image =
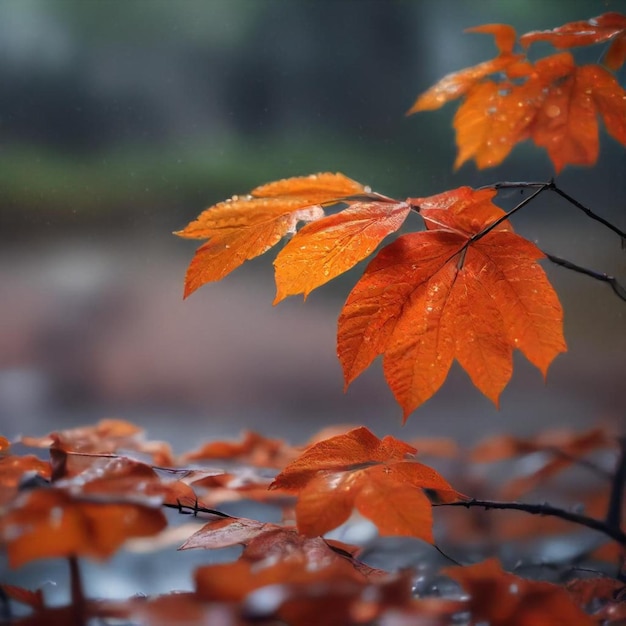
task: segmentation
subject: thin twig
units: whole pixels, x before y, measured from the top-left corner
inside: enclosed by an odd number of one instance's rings
[[[619,283],[615,277],[593,270],[579,266],[569,261],[548,253],[544,251],[545,256],[552,262],[558,265],[579,273],[584,274],[602,282],[607,282],[611,287],[615,294],[621,299],[626,301],[626,288]]]
[[[539,189],[547,187],[582,211],[590,218],[599,222],[618,235],[622,240],[622,247],[626,247],[626,233],[616,226],[604,218],[596,214],[580,202],[565,192],[556,185],[553,180],[546,182],[508,182],[506,181],[480,187],[477,189],[493,189],[497,190],[504,189]]]
[[[169,503],[163,503],[162,506],[175,509],[181,514],[190,515],[197,517],[199,513],[226,518],[230,518],[233,517],[220,511],[200,506],[197,499],[193,505],[188,505],[184,504],[179,501],[175,504]]]
[[[531,504],[515,502],[492,501],[472,499],[467,501],[459,501],[448,503],[433,503],[433,506],[458,506],[467,508],[480,507],[486,510],[516,510],[523,511],[530,514],[547,516],[559,518],[594,530],[604,534],[622,545],[626,545],[626,533],[622,532],[619,527],[610,526],[606,521],[596,519],[581,514],[575,513],[547,504]]]
[[[607,526],[620,531],[622,519],[622,506],[624,499],[624,492],[626,484],[626,435],[617,439],[620,447],[620,452],[613,477],[607,513],[605,521]]]
[[[553,188],[553,182],[551,182],[541,184],[536,190],[536,191],[516,205],[515,207],[497,219],[485,228],[471,237],[469,241],[473,243],[486,235],[500,224],[508,219],[515,213],[531,202],[542,193],[547,190]]]
[[[436,551],[449,561],[458,566],[462,566],[462,564],[447,554],[435,544],[432,544]]]
[[[582,211],[589,217],[599,222],[620,236],[622,240],[622,247],[626,242],[626,233],[605,219],[593,212],[573,197],[563,191],[555,185],[552,190]]]

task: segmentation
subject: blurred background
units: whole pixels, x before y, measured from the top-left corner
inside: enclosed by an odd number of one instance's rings
[[[179,453],[210,437],[236,436],[243,427],[301,442],[327,423],[365,423],[380,436],[450,435],[468,444],[486,432],[508,431],[529,433],[549,424],[579,426],[622,417],[626,359],[625,306],[606,285],[549,264],[545,267],[563,301],[569,352],[554,361],[546,383],[521,356],[497,412],[456,365],[442,390],[401,427],[401,413],[384,381],[378,362],[344,393],[335,348],[336,320],[343,302],[365,264],[302,300],[295,297],[273,308],[272,253],[244,266],[220,283],[206,286],[183,303],[183,278],[196,244],[172,235],[208,205],[272,179],[336,170],[394,197],[425,196],[465,184],[476,186],[501,180],[548,180],[554,171],[544,152],[527,143],[517,147],[502,167],[479,172],[469,163],[454,174],[453,106],[407,118],[404,114],[419,94],[445,74],[494,56],[491,37],[463,32],[465,28],[488,22],[512,23],[520,33],[626,8],[626,2],[578,0],[564,3],[512,0],[329,1],[221,0],[86,2],[79,0],[5,0],[0,3],[0,426],[3,435],[37,434],[117,416],[145,425],[150,437],[168,439]],[[552,253],[626,280],[626,256],[615,236],[555,196],[547,196],[515,219],[517,230]],[[597,212],[626,229],[626,152],[603,131],[599,164],[594,169],[568,168],[557,178],[560,186]],[[603,48],[579,50],[581,59],[597,61]],[[514,205],[518,195],[503,196],[504,207]]]
[[[462,32],[466,28],[488,22],[512,23],[521,33],[626,8],[625,1],[446,0],[392,1],[201,0],[167,1],[1,0],[0,15],[0,431],[4,436],[34,435],[117,416],[143,425],[151,438],[169,440],[177,453],[217,437],[235,437],[245,427],[300,443],[328,423],[364,423],[378,434],[404,437],[447,435],[466,445],[491,432],[530,434],[547,426],[584,428],[602,420],[623,420],[626,359],[625,306],[606,285],[546,263],[546,269],[563,301],[569,353],[556,358],[545,385],[540,374],[520,356],[498,412],[456,365],[442,389],[401,427],[401,414],[376,363],[344,393],[335,348],[336,320],[343,302],[365,264],[302,300],[294,297],[273,308],[272,253],[245,265],[220,283],[206,286],[183,303],[183,279],[196,244],[171,235],[209,205],[268,181],[322,171],[340,171],[378,191],[398,198],[424,196],[466,184],[476,186],[502,180],[547,181],[554,171],[544,152],[524,143],[499,168],[479,172],[469,163],[454,174],[453,106],[407,118],[404,114],[418,95],[445,74],[492,57],[495,50],[490,37]],[[626,255],[617,237],[556,197],[546,196],[514,220],[517,230],[549,252],[626,280]],[[190,552],[179,554],[173,569],[171,552],[143,558],[121,554],[99,570],[88,570],[90,594],[120,596],[190,587],[191,564],[233,557]],[[626,229],[626,151],[603,132],[599,162],[594,169],[567,168],[558,178],[559,186],[600,214]],[[66,565],[55,561],[45,570],[36,562],[14,574],[13,582],[37,588],[47,579],[60,581],[52,596],[61,597]],[[586,60],[598,61],[602,47],[577,52]],[[513,206],[520,195],[503,195],[503,206]]]

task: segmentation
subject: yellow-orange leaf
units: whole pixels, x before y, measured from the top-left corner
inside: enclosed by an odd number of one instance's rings
[[[355,508],[374,523],[382,535],[403,535],[417,537],[432,543],[432,507],[423,489],[435,490],[441,499],[448,502],[463,498],[440,475],[428,466],[407,459],[407,455],[415,454],[415,448],[390,436],[380,440],[367,429],[362,427],[312,445],[297,459],[288,465],[276,478],[270,487],[298,493],[296,508],[296,519],[299,531],[306,536],[322,535],[345,522]]]
[[[365,187],[341,174],[322,173],[309,176],[286,179],[258,187],[248,196],[237,196],[206,209],[198,218],[176,234],[182,237],[209,240],[197,250],[187,272],[185,282],[185,298],[206,282],[218,281],[246,261],[264,253],[288,234],[295,233],[298,222],[311,222],[324,216],[322,204],[334,204],[349,196],[365,192]]]
[[[621,145],[626,145],[626,92],[607,70],[597,65],[577,66],[569,52],[550,55],[532,64],[522,57],[511,53],[513,32],[500,25],[488,25],[471,30],[495,34],[501,54],[494,59],[449,75],[419,97],[409,113],[438,108],[450,100],[465,97],[454,118],[457,148],[456,169],[470,159],[474,159],[478,168],[492,167],[502,162],[517,143],[530,137],[536,145],[545,148],[558,174],[567,164],[587,166],[595,163],[599,154],[598,115],[602,117],[608,131]],[[572,23],[554,31],[527,34],[522,38],[525,45],[540,39],[547,39],[559,47],[567,47],[615,38],[604,64],[614,69],[622,64],[626,55],[626,17],[618,14],[607,14],[588,22]]]
[[[427,198],[411,199],[411,203],[419,206],[429,230],[402,236],[381,251],[370,264],[348,298],[339,319],[338,352],[347,386],[382,353],[385,376],[404,413],[404,417],[435,393],[444,381],[454,358],[467,371],[474,384],[496,404],[512,373],[512,352],[516,347],[545,374],[555,356],[566,349],[562,331],[562,311],[558,298],[536,260],[544,255],[534,244],[511,232],[506,221],[479,238],[471,239],[502,216],[504,212],[490,202],[496,191],[489,189],[477,191],[464,187]]]
[[[498,57],[471,67],[449,74],[439,81],[435,85],[419,96],[407,113],[409,115],[420,111],[437,109],[450,101],[462,96],[468,92],[472,86],[491,74],[502,71],[522,58],[521,55],[513,55],[512,51],[515,38],[515,31],[511,26],[502,24],[491,24],[468,29],[468,32],[474,32],[490,34],[494,35],[500,53]]]
[[[338,213],[318,220],[303,227],[278,255],[274,263],[276,274],[277,294],[274,304],[290,295],[303,293],[305,298],[311,291],[350,269],[357,263],[371,254],[387,235],[398,230],[411,210],[409,203],[392,201],[371,201],[354,203],[348,208]]]

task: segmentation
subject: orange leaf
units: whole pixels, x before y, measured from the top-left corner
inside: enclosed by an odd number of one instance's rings
[[[604,63],[611,69],[615,71],[620,68],[626,57],[626,16],[615,12],[611,12],[583,21],[577,21],[549,30],[529,32],[520,37],[520,43],[526,47],[537,41],[547,41],[556,48],[567,48],[590,45],[604,42],[615,39],[604,56]]]
[[[188,269],[185,281],[185,298],[206,282],[218,281],[246,261],[262,254],[280,241],[286,234],[295,233],[298,221],[310,222],[319,219],[325,214],[321,205],[341,202],[344,198],[366,192],[365,187],[339,173],[322,173],[304,177],[290,178],[258,187],[248,196],[237,196],[206,209],[198,218],[176,234],[185,238],[210,239],[197,250]]]
[[[84,556],[101,559],[110,557],[128,538],[154,535],[166,527],[166,521],[161,511],[143,503],[109,499],[75,497],[61,489],[39,489],[24,493],[16,499],[9,510],[4,512],[0,522],[0,541],[6,544],[11,567],[18,567],[35,559],[76,556]]]
[[[211,441],[202,446],[198,450],[184,454],[181,458],[186,461],[193,461],[218,459],[237,460],[255,466],[263,467],[282,468],[289,460],[293,459],[296,453],[294,449],[282,440],[266,438],[252,431],[245,431],[242,435],[242,442],[218,441]]]
[[[404,412],[404,417],[435,393],[444,381],[454,358],[469,374],[474,384],[496,404],[512,373],[512,350],[517,347],[544,375],[555,356],[566,349],[562,333],[562,310],[557,297],[543,271],[535,261],[544,255],[534,244],[511,232],[505,222],[476,240],[471,238],[503,215],[503,211],[490,202],[496,191],[462,188],[427,198],[410,199],[413,205],[418,205],[429,230],[402,236],[381,251],[370,264],[348,298],[339,319],[338,352],[347,386],[382,353],[385,376]]]
[[[583,433],[574,433],[570,431],[547,431],[534,438],[526,439],[503,435],[492,437],[478,444],[472,453],[471,457],[473,461],[488,462],[497,461],[517,456],[539,452],[545,452],[545,458],[532,473],[509,481],[504,489],[508,498],[516,498],[539,485],[544,485],[549,478],[569,467],[594,450],[610,448],[615,446],[615,441],[604,429],[595,428]]]
[[[310,446],[300,457],[288,465],[276,478],[270,487],[298,493],[296,508],[296,519],[299,531],[308,536],[322,535],[345,522],[354,508],[376,525],[382,535],[404,535],[417,537],[433,543],[431,504],[422,489],[432,489],[445,501],[454,501],[461,497],[437,472],[422,464],[404,459],[416,449],[390,436],[380,440],[367,429],[362,427]]]
[[[502,570],[496,559],[489,560],[470,566],[444,568],[444,573],[458,582],[469,595],[469,607],[472,617],[472,624],[487,622],[492,626],[553,626],[560,625],[593,626],[596,622],[581,610],[570,598],[565,589],[551,583],[527,580],[506,572]]]
[[[512,50],[515,37],[515,31],[511,26],[502,24],[492,24],[469,29],[468,32],[473,32],[493,34],[500,53],[498,57],[471,67],[447,75],[432,87],[418,97],[416,101],[406,114],[409,115],[420,111],[437,109],[448,102],[464,95],[476,84],[489,75],[500,72],[521,59],[521,55],[513,55]]]
[[[412,208],[405,202],[387,201],[355,202],[348,208],[336,214],[318,220],[303,227],[278,255],[274,263],[276,274],[277,293],[274,304],[288,296],[303,293],[306,298],[311,291],[350,269],[357,263],[371,254],[385,237],[400,228]]]
[[[545,148],[558,174],[567,164],[588,166],[596,163],[599,147],[597,115],[601,115],[609,133],[619,142],[626,146],[626,92],[608,71],[597,65],[576,66],[570,52],[551,55],[532,64],[518,55],[511,54],[511,33],[500,26],[487,25],[473,30],[495,33],[501,52],[500,57],[447,76],[420,97],[409,113],[437,108],[453,98],[465,97],[454,118],[457,148],[456,169],[469,159],[474,159],[479,169],[495,166],[502,162],[517,143],[531,137],[536,145]],[[596,18],[589,23],[579,22],[545,33],[526,34],[526,43],[539,39],[552,39],[563,44],[557,47],[577,46],[587,38],[587,44],[616,37],[606,57],[606,64],[613,68],[620,66],[626,57],[626,17],[613,13]]]

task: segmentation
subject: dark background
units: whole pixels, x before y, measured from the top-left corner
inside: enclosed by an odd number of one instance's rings
[[[570,2],[426,0],[415,1],[129,0],[114,2],[43,0],[2,0],[0,6],[0,428],[3,435],[40,434],[117,416],[143,424],[151,437],[168,439],[179,453],[215,436],[236,436],[244,427],[302,442],[325,424],[365,423],[380,436],[448,435],[467,445],[485,434],[505,431],[528,434],[549,426],[586,427],[599,421],[624,419],[625,307],[605,285],[547,264],[546,269],[563,301],[569,353],[557,357],[546,382],[521,356],[497,412],[456,365],[443,388],[401,427],[401,415],[376,363],[344,394],[335,349],[336,320],[342,303],[365,265],[313,293],[305,305],[295,297],[273,308],[272,259],[264,256],[182,302],[183,278],[195,244],[170,235],[210,204],[270,180],[322,171],[340,171],[392,197],[424,196],[465,184],[476,186],[500,180],[548,180],[554,172],[544,152],[526,143],[517,147],[503,166],[478,173],[470,163],[454,174],[453,106],[407,118],[404,114],[418,94],[447,73],[491,57],[495,50],[490,37],[462,33],[464,28],[488,22],[512,23],[521,33],[626,8],[626,2],[578,0]],[[616,237],[556,197],[547,197],[515,219],[517,230],[553,253],[626,279],[625,255]],[[191,564],[233,557],[192,553],[163,553],[150,557],[119,555],[104,567],[88,569],[87,590],[93,596],[120,596],[190,587]],[[624,149],[602,132],[600,161],[594,169],[567,168],[557,179],[560,186],[599,213],[626,229],[626,163]],[[65,564],[53,561],[47,569],[37,562],[11,575],[14,583],[37,587],[52,579],[59,587],[44,586],[48,598],[64,597]],[[586,60],[598,60],[602,47],[578,51]],[[509,207],[519,198],[514,194],[503,199]]]
[[[307,302],[295,297],[273,309],[272,252],[182,301],[183,277],[196,244],[170,235],[210,204],[270,180],[322,171],[339,171],[393,197],[423,196],[466,184],[475,186],[500,180],[548,180],[554,171],[544,152],[527,143],[518,146],[502,167],[479,172],[469,163],[454,174],[453,105],[407,118],[404,114],[419,93],[447,73],[492,57],[495,49],[489,36],[462,33],[463,29],[486,22],[512,23],[521,33],[626,8],[625,1],[571,2],[443,0],[396,1],[128,0],[124,2],[7,0],[0,3],[0,426],[4,435],[38,434],[115,415],[144,424],[152,437],[170,439],[177,452],[217,435],[235,435],[245,427],[301,441],[328,423],[364,423],[381,435],[448,434],[468,443],[488,431],[532,432],[548,424],[581,426],[622,417],[625,358],[624,306],[605,285],[548,264],[546,268],[563,300],[569,353],[556,359],[546,381],[521,356],[498,413],[456,365],[444,387],[401,428],[401,415],[376,363],[344,394],[335,349],[336,321],[341,305],[365,265],[314,293]],[[552,195],[529,208],[515,222],[518,231],[552,253],[626,279],[625,256],[616,237]],[[568,168],[557,178],[561,187],[625,229],[626,163],[624,149],[602,131],[599,165],[592,169]],[[583,59],[597,61],[604,47],[578,51]],[[537,45],[532,54],[548,52],[548,46]],[[511,207],[517,195],[503,198]]]

